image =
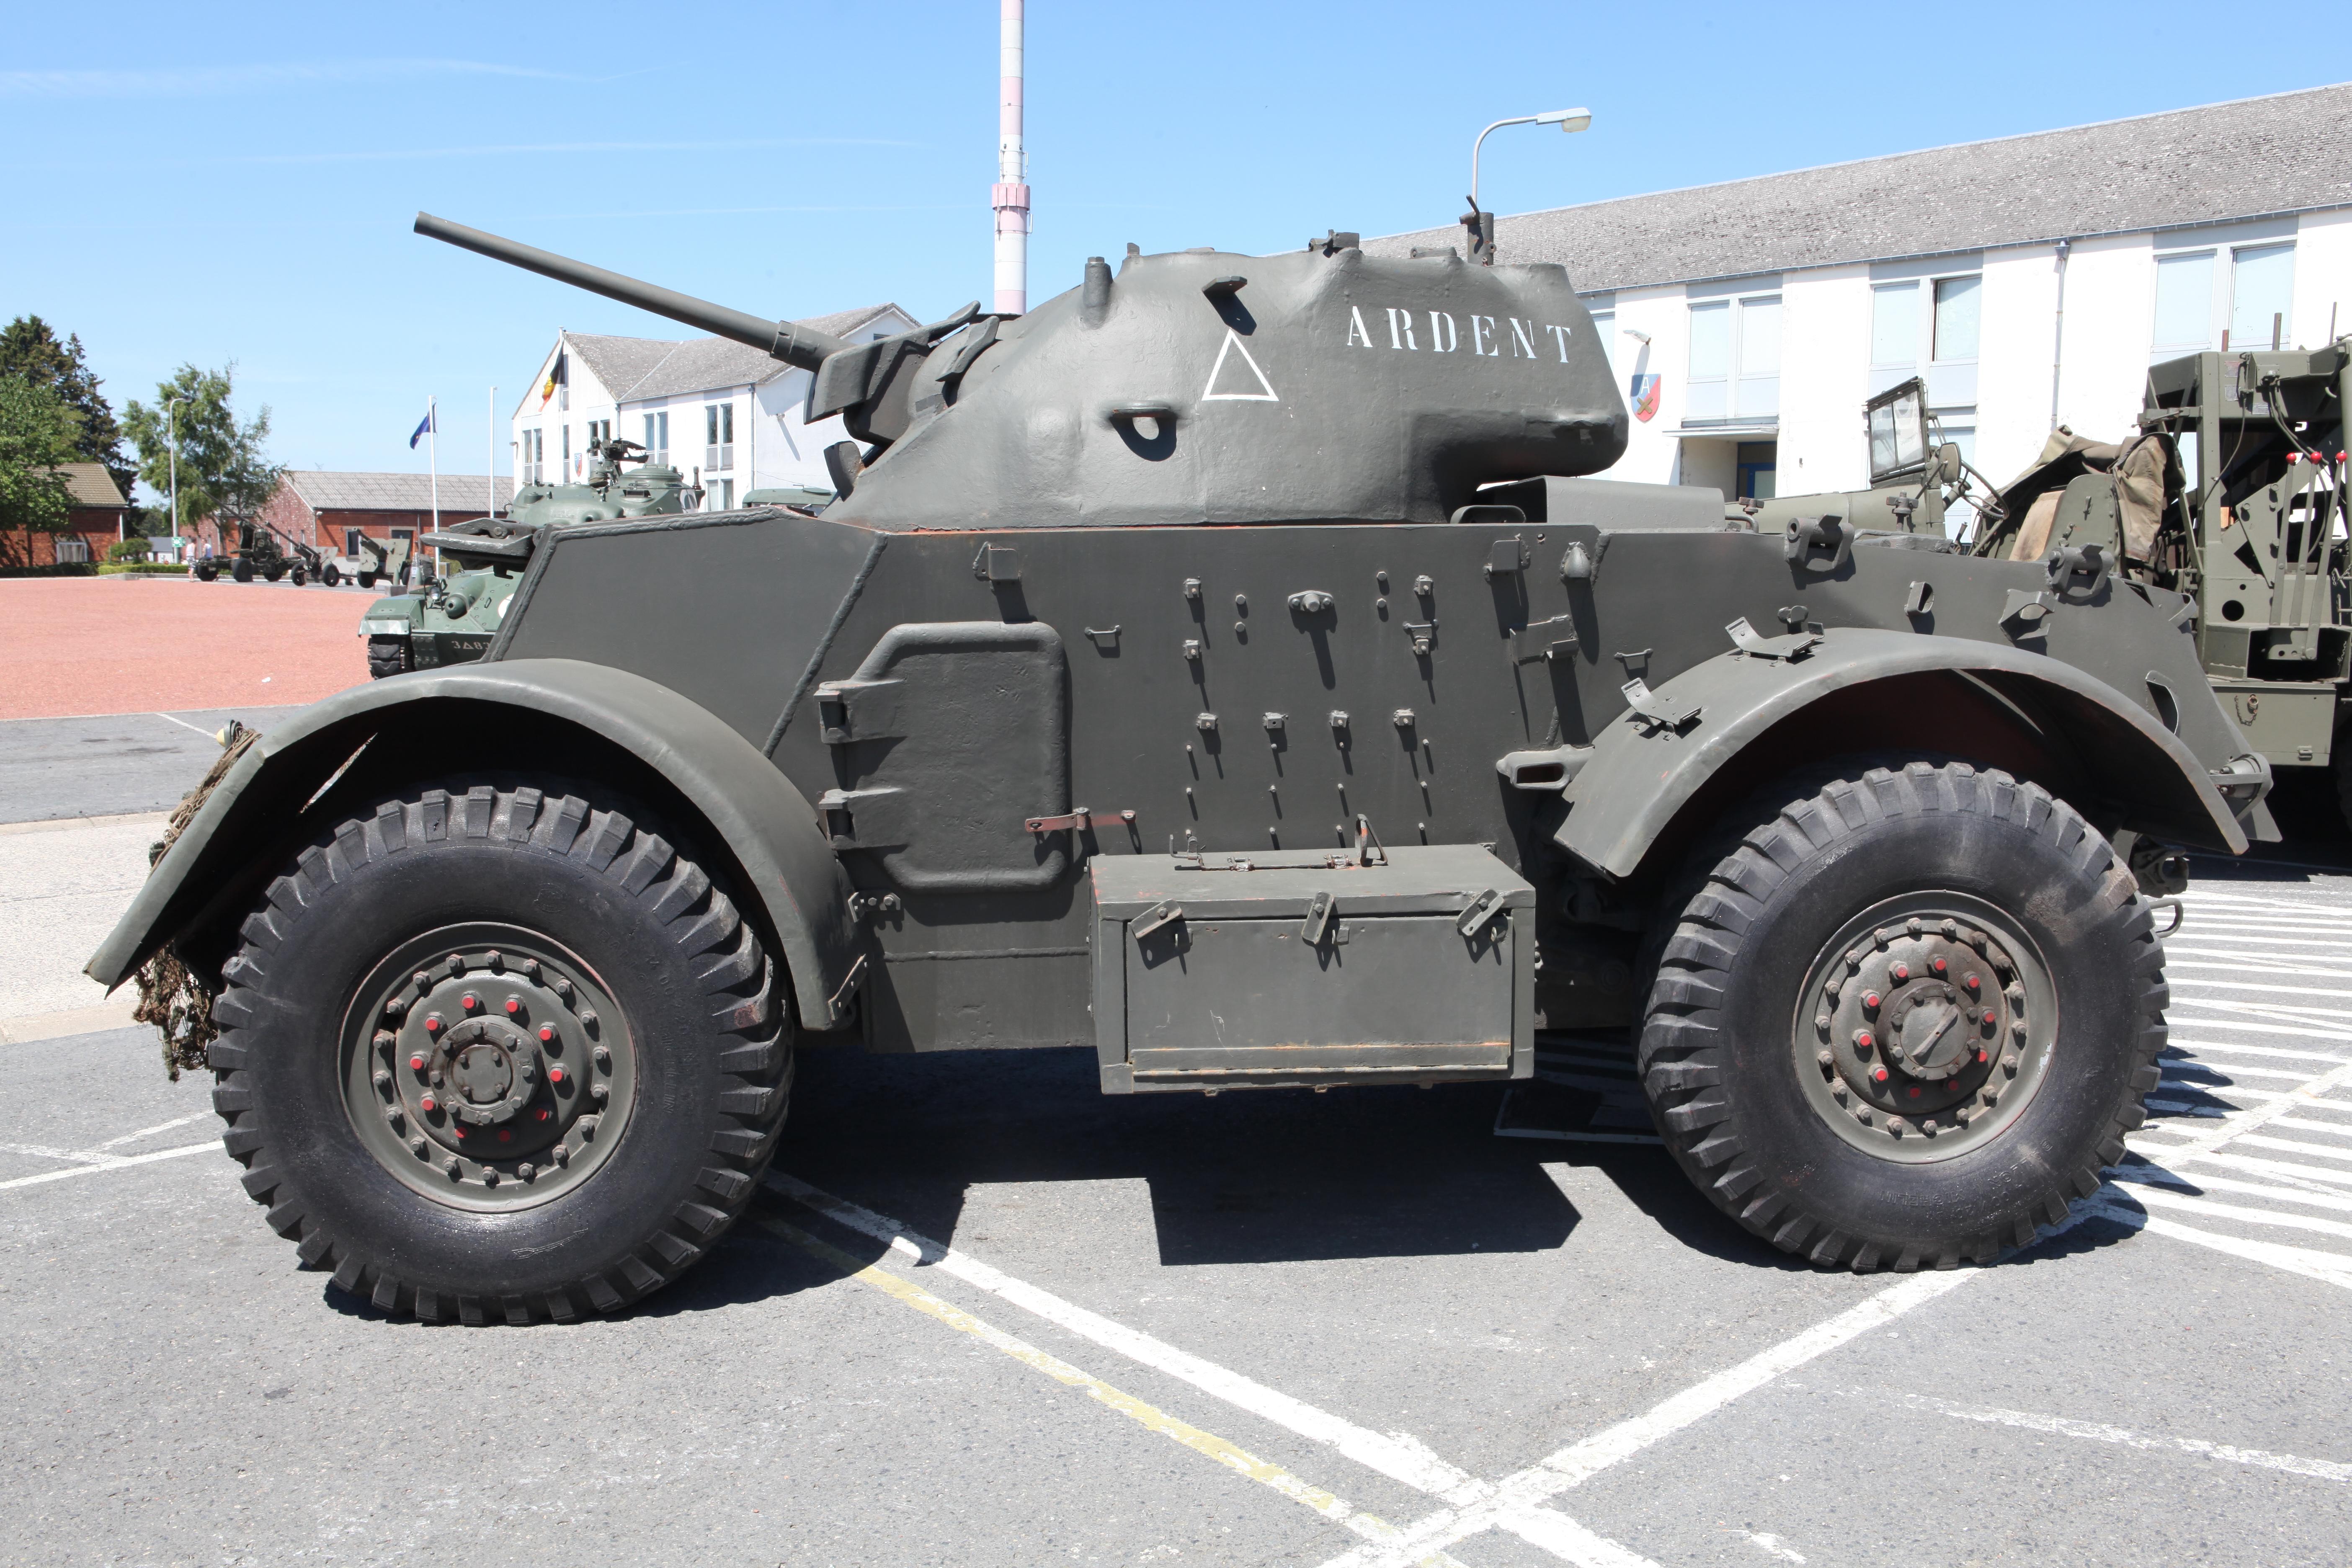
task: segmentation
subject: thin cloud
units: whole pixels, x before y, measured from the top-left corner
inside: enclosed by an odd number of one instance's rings
[[[153,69],[0,70],[0,97],[64,99],[215,95],[262,89],[443,76],[486,76],[579,81],[578,76],[535,68],[461,59],[387,58],[349,60],[262,62],[222,66]]]

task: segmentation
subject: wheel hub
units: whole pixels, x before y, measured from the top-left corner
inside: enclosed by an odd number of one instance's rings
[[[1814,964],[1806,999],[1816,1105],[1846,1139],[1884,1152],[1929,1141],[1937,1154],[1979,1141],[2008,1122],[2022,1101],[2021,1073],[2033,1080],[2054,1032],[2054,999],[2025,938],[1977,911],[1952,908],[1960,896],[1912,900],[1906,918],[1874,920],[1842,934]]]
[[[506,1207],[540,1201],[587,1175],[618,1132],[613,1115],[625,1113],[634,1085],[634,1055],[614,1002],[590,970],[554,944],[510,928],[457,928],[404,945],[385,960],[360,998],[355,1026],[369,1030],[345,1080],[353,1120],[380,1160],[407,1184],[467,1207]]]

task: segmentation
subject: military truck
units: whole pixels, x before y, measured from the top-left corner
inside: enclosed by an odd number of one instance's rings
[[[2250,742],[2274,767],[2333,769],[2339,803],[2352,821],[2352,772],[2340,743],[2352,682],[2352,584],[2347,581],[2345,404],[2352,395],[2352,335],[2321,348],[2238,351],[2188,355],[2151,367],[2136,433],[2115,446],[2091,442],[2061,426],[2034,463],[2000,492],[2005,521],[1983,533],[1979,552],[2015,560],[2098,554],[2131,580],[2188,598],[2181,626],[2192,634],[2210,683]]]
[[[853,345],[420,215],[418,231],[756,346],[813,374],[809,417],[838,414],[858,447],[848,489],[816,518],[773,507],[625,518],[542,531],[483,658],[349,689],[278,725],[228,765],[88,967],[110,986],[161,954],[208,992],[216,1102],[246,1188],[303,1262],[384,1310],[434,1321],[526,1322],[620,1309],[689,1268],[741,1212],[782,1139],[796,1049],[823,1042],[894,1052],[1079,1047],[1110,1094],[1508,1081],[1531,1076],[1538,1027],[1625,1027],[1660,1134],[1696,1184],[1735,1223],[1822,1268],[1909,1269],[1996,1257],[2096,1189],[2158,1079],[2166,990],[2152,906],[2111,846],[2121,833],[2229,854],[2268,834],[2269,768],[2213,696],[2179,622],[2190,601],[2092,563],[1973,559],[1936,537],[1813,515],[1766,532],[1655,487],[1590,488],[1624,448],[1628,414],[1565,268],[1371,257],[1337,235],[1294,254],[1136,253],[1019,318],[965,309],[905,334]]]
[[[1971,478],[1991,497],[1997,488],[1969,466],[1958,444],[1942,440],[1927,405],[1925,381],[1914,376],[1873,397],[1864,405],[1864,416],[1871,484],[1867,490],[1740,500],[1759,528],[1779,531],[1798,517],[1830,514],[1863,529],[1944,536],[1951,531],[1948,521],[1955,510],[1979,495]],[[1980,509],[1996,506],[1990,500],[1977,502]]]
[[[542,530],[622,518],[677,514],[692,495],[676,468],[650,462],[638,444],[617,438],[591,445],[592,468],[583,484],[524,485],[504,515],[468,520],[424,537],[418,547],[435,550],[457,569],[445,576],[419,576],[404,594],[384,597],[369,605],[360,621],[371,677],[380,679],[411,669],[438,668],[479,658],[493,638]]]

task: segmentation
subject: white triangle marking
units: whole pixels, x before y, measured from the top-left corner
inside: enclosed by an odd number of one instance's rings
[[[1229,328],[1202,395],[1201,401],[1261,401],[1276,402],[1280,399],[1236,332]],[[1236,349],[1263,390],[1256,393],[1220,393],[1214,390],[1229,354]]]

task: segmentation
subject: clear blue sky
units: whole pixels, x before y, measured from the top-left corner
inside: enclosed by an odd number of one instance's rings
[[[509,407],[556,329],[684,336],[669,323],[410,235],[419,207],[757,312],[798,317],[894,300],[927,318],[988,292],[998,63],[994,3],[467,5],[411,4],[35,6],[16,14],[0,74],[0,138],[16,177],[0,240],[0,320],[32,311],[81,338],[117,411],[181,364],[236,364],[240,405],[273,407],[276,459],[308,468],[422,469],[404,442],[431,393],[442,400],[444,468],[479,472],[491,384]],[[1211,244],[1248,252],[1286,248],[1333,226],[1379,234],[1452,221],[1462,209],[1470,139],[1486,120],[1580,102],[1596,113],[1584,135],[1513,128],[1487,142],[1486,205],[1507,213],[2316,86],[2345,75],[2332,53],[2277,29],[2217,36],[2210,5],[1677,6],[1546,3],[1110,5],[1030,0],[1028,133],[1037,211],[1030,274],[1033,302],[1076,284],[1086,256]]]

